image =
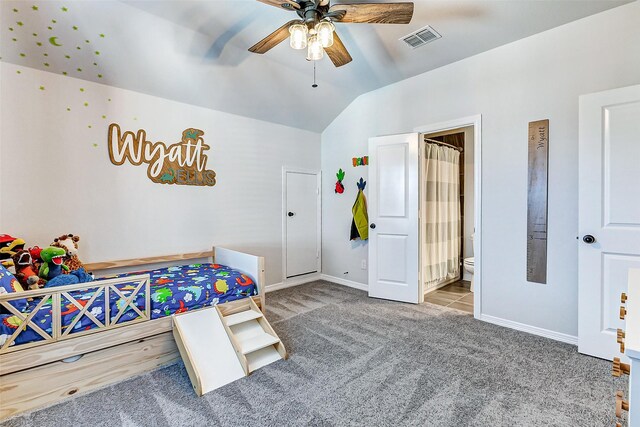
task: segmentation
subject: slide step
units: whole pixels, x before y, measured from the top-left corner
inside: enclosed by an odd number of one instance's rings
[[[263,314],[260,312],[251,309],[244,311],[238,313],[223,317],[227,325],[227,326],[231,326],[235,325],[263,317]]]
[[[280,341],[278,337],[275,337],[265,332],[249,337],[240,340],[239,343],[242,353],[246,355],[269,346],[272,346]]]

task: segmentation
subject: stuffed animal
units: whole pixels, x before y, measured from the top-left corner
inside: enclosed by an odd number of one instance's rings
[[[45,288],[49,288],[53,287],[70,285],[80,283],[90,282],[93,281],[93,277],[86,272],[84,268],[80,268],[80,269],[72,271],[67,274],[61,274],[46,282]]]
[[[35,271],[39,271],[40,268],[42,264],[41,254],[42,250],[39,246],[33,246],[35,247],[30,247],[28,250],[32,258],[32,263],[34,267]]]
[[[63,270],[69,271],[69,267],[63,263],[66,253],[64,249],[57,247],[47,247],[41,251],[41,258],[43,262],[39,270],[39,276],[48,281],[56,277],[61,274]]]
[[[25,242],[24,240],[19,238],[15,238],[7,234],[0,234],[0,262],[5,268],[9,269],[13,266],[13,262],[11,258],[15,253],[24,248]]]
[[[36,290],[45,285],[45,281],[36,274],[31,255],[29,251],[24,249],[17,252],[12,258],[16,271],[15,276],[24,289]]]
[[[80,240],[79,236],[71,234],[66,234],[68,235],[63,235],[54,239],[54,242],[49,246],[54,247],[58,247],[64,249],[66,252],[66,257],[65,263],[69,268],[69,270],[63,272],[63,274],[68,274],[72,271],[78,270],[84,267],[82,263],[78,257],[78,241]]]

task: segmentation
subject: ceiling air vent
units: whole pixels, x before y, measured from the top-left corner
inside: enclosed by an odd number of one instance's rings
[[[422,46],[430,42],[438,39],[442,37],[439,33],[437,33],[431,26],[427,26],[399,39],[414,49],[418,47]]]

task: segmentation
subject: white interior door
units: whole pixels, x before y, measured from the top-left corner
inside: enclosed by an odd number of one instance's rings
[[[320,255],[319,240],[319,174],[313,173],[286,171],[284,175],[285,183],[285,273],[287,278],[319,272],[319,259]]]
[[[369,240],[369,296],[379,298],[414,303],[420,302],[419,282],[418,215],[418,167],[419,163],[418,156],[419,134],[415,133],[372,138],[369,141],[369,205],[368,210],[370,227]]]
[[[607,359],[620,355],[616,337],[616,328],[623,328],[624,322],[619,319],[620,293],[627,290],[628,268],[640,268],[640,85],[582,96],[580,100],[579,183],[579,352]]]

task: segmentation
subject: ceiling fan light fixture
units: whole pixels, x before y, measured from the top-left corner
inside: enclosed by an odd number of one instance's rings
[[[289,27],[290,37],[290,44],[291,48],[299,50],[307,48],[307,38],[308,30],[307,26],[299,23],[298,24],[294,24]]]
[[[321,43],[324,49],[332,46],[334,42],[334,38],[333,36],[335,29],[335,25],[331,21],[327,20],[322,20],[324,21],[319,22],[315,27],[316,32]]]
[[[317,61],[322,59],[324,55],[324,49],[321,42],[318,37],[318,35],[311,35],[308,40],[308,44],[307,59],[311,61]]]

